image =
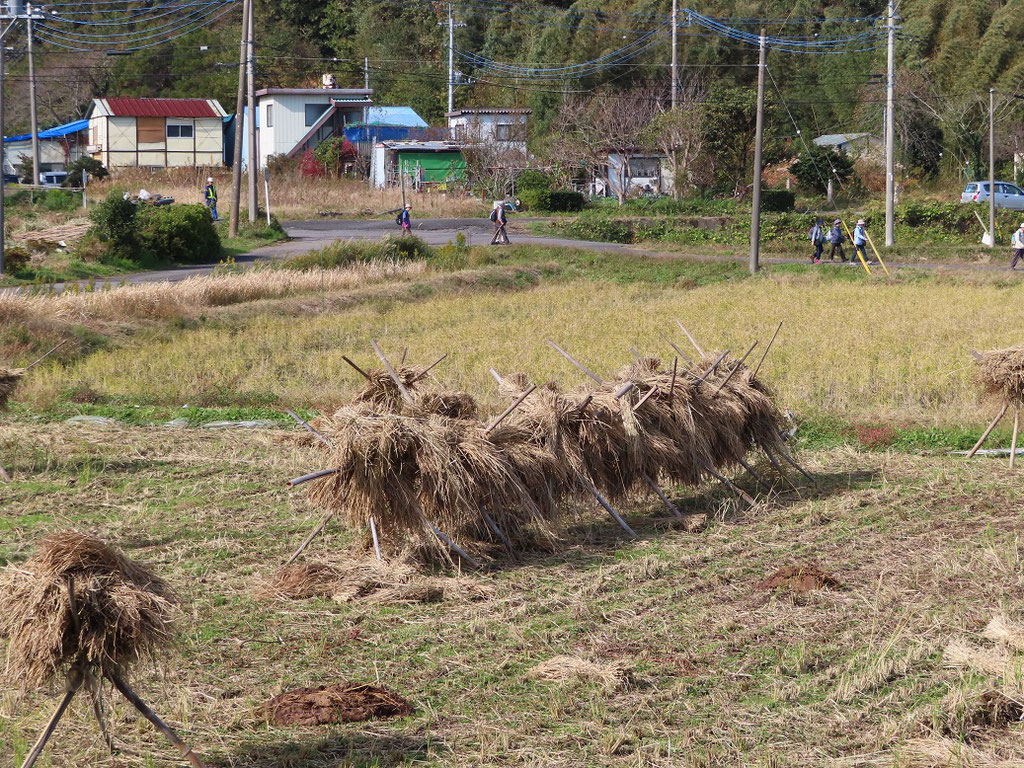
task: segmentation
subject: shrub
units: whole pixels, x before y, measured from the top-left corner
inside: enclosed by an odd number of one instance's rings
[[[523,192],[527,190],[550,190],[552,186],[552,178],[540,170],[532,169],[526,169],[516,177],[516,189],[517,193],[521,198]]]
[[[90,213],[96,235],[106,246],[109,251],[120,257],[130,257],[138,246],[136,216],[138,207],[130,200],[125,198],[122,191],[115,189],[110,192],[104,201],[94,207]]]
[[[209,261],[221,255],[221,242],[213,223],[212,213],[202,204],[179,204],[162,207],[144,207],[138,214],[138,236],[141,250],[161,260],[183,263],[200,263]]]
[[[28,267],[31,258],[30,254],[26,249],[18,247],[8,247],[5,251],[4,272],[9,275],[14,275],[22,271]]]
[[[547,188],[529,187],[524,189],[519,189],[518,196],[522,205],[525,210],[534,211],[547,211],[551,210],[552,200],[552,192]]]
[[[313,151],[314,158],[322,165],[326,173],[332,176],[340,175],[344,163],[355,159],[358,155],[358,150],[354,144],[344,137],[335,137],[321,142]]]
[[[413,236],[391,236],[380,241],[378,259],[394,262],[424,259],[429,260],[435,256],[432,247],[420,238]]]
[[[266,165],[271,175],[277,176],[296,175],[299,165],[299,160],[284,154],[274,154],[267,157],[266,161]]]
[[[823,194],[827,193],[827,179],[838,177],[840,183],[844,183],[854,174],[854,161],[845,153],[829,148],[815,146],[808,151],[800,155],[790,168],[791,173],[796,177],[801,187]]]
[[[761,210],[772,212],[788,212],[794,210],[796,197],[794,192],[790,190],[780,189],[764,189],[761,194]]]
[[[326,174],[326,168],[323,163],[314,154],[312,150],[307,150],[299,159],[298,167],[300,176],[310,178],[323,178]]]
[[[51,189],[44,192],[39,201],[43,208],[50,211],[72,211],[78,208],[80,204],[80,198],[78,193],[60,189]]]
[[[549,194],[550,201],[548,210],[555,212],[578,212],[583,210],[586,201],[584,197],[581,193],[569,190],[553,190]]]
[[[68,175],[64,185],[67,186],[78,186],[81,182],[82,171],[85,171],[88,176],[98,180],[105,178],[110,174],[101,162],[87,155],[84,155],[69,164],[66,168]]]

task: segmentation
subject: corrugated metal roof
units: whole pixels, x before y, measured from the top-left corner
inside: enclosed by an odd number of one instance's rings
[[[526,108],[464,108],[447,113],[446,117],[457,117],[463,115],[487,115],[491,114],[496,115],[528,115],[532,113],[532,109]]]
[[[79,120],[41,131],[39,132],[39,139],[49,139],[62,137],[83,131],[88,129],[89,120]],[[12,142],[26,141],[31,139],[31,134],[27,133],[14,136],[4,137],[4,143]]]
[[[194,99],[113,97],[100,100],[105,104],[109,114],[113,116],[191,118],[200,118],[223,117],[226,113],[216,100]]]
[[[394,126],[413,128],[425,128],[429,127],[427,122],[422,119],[411,107],[394,107],[376,106],[368,109],[365,123],[356,123],[351,125]]]
[[[833,146],[859,140],[872,135],[868,133],[853,133],[849,134],[832,134],[819,136],[812,141],[816,146]]]
[[[386,141],[379,142],[378,146],[382,146],[388,149],[399,151],[461,151],[464,145],[445,141]]]

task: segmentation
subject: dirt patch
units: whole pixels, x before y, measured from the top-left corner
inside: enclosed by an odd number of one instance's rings
[[[411,704],[399,695],[380,687],[352,682],[346,682],[337,685],[298,689],[283,693],[270,700],[266,706],[268,719],[273,725],[288,726],[313,726],[334,723],[355,722],[411,715],[414,710]]]
[[[842,587],[841,581],[813,566],[784,566],[756,585],[757,589],[765,590],[788,589],[794,592],[804,593],[821,589],[838,589]]]

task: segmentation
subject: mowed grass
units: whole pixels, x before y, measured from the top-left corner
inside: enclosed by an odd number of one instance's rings
[[[522,563],[498,562],[489,574],[448,574],[445,600],[427,604],[278,600],[261,594],[262,584],[309,530],[317,514],[282,481],[318,464],[311,451],[277,433],[216,433],[145,428],[81,429],[16,423],[0,432],[0,450],[16,481],[0,487],[0,563],[21,563],[46,531],[74,526],[101,535],[170,579],[183,598],[181,642],[154,670],[144,664],[132,674],[133,686],[210,764],[222,768],[324,768],[380,766],[831,766],[1014,765],[1024,759],[1020,726],[985,724],[978,696],[987,691],[1024,695],[1019,678],[945,666],[942,649],[960,639],[997,654],[979,633],[1000,609],[1019,621],[1024,489],[1008,476],[1004,463],[837,451],[802,455],[822,485],[782,493],[752,509],[740,510],[718,487],[672,491],[687,515],[708,517],[705,529],[679,529],[650,498],[622,508],[641,538],[629,543],[603,514],[586,507],[564,533],[564,547],[554,554],[524,553]],[[379,683],[411,699],[417,713],[396,721],[307,728],[269,727],[261,706],[282,690],[347,680]],[[172,748],[117,697],[107,697],[108,717],[122,754],[107,758],[86,698],[77,699],[48,748],[43,766],[177,764]],[[0,687],[0,764],[17,764],[49,716],[58,692],[24,695]],[[626,683],[614,689],[587,682],[549,683],[531,678],[532,667],[562,653],[626,669]],[[843,588],[799,594],[759,590],[756,583],[786,564],[815,564],[842,582]],[[304,557],[338,565],[366,556],[350,548],[354,533],[329,528]]]
[[[425,363],[449,352],[436,374],[446,383],[487,399],[495,390],[488,369],[525,371],[536,381],[555,380],[570,388],[586,379],[544,343],[552,338],[605,377],[631,360],[630,347],[671,360],[670,340],[693,352],[674,320],[681,320],[708,352],[727,350],[741,356],[758,339],[755,362],[780,321],[784,324],[762,373],[779,391],[781,404],[802,411],[926,426],[977,425],[993,408],[979,399],[969,350],[1017,345],[1024,334],[1024,316],[1019,311],[1022,288],[991,279],[904,276],[888,281],[844,273],[830,275],[784,268],[754,279],[702,271],[666,278],[660,263],[642,260],[648,279],[626,280],[628,259],[597,274],[580,258],[551,272],[497,266],[471,271],[471,278],[403,275],[399,287],[367,293],[343,292],[235,307],[209,307],[172,327],[152,328],[67,365],[43,367],[27,380],[18,397],[31,405],[43,406],[80,388],[129,403],[173,405],[202,402],[209,392],[238,393],[238,403],[269,400],[295,406],[325,406],[341,401],[360,383],[340,357],[347,355],[363,366],[376,364],[368,343],[374,337],[394,357],[407,347],[410,360]]]

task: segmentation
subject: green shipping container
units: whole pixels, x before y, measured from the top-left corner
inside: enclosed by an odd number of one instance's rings
[[[415,174],[418,168],[420,172],[420,179],[425,182],[443,183],[447,181],[462,180],[466,179],[466,165],[465,160],[460,151],[443,151],[441,152],[401,152],[399,156],[402,172],[409,174]]]

